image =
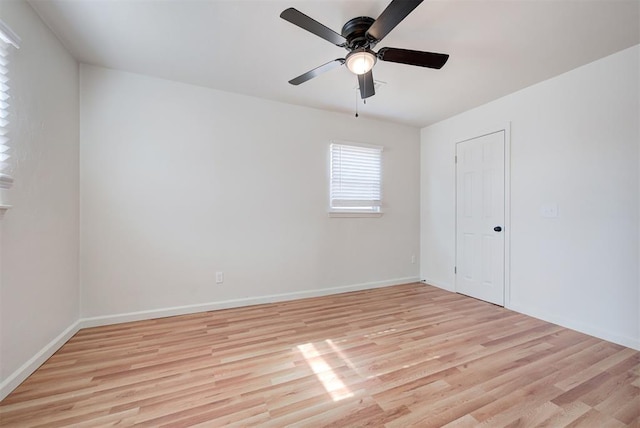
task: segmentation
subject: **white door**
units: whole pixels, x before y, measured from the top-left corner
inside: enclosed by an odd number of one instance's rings
[[[456,292],[504,306],[505,250],[504,226],[505,212],[505,131],[499,131],[494,133],[457,143],[456,148],[456,275],[455,285]]]

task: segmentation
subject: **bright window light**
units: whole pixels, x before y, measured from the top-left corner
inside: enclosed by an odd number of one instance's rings
[[[10,91],[9,72],[9,68],[12,50],[19,47],[19,38],[4,22],[0,21],[0,189],[7,189],[11,187],[13,180],[7,173],[10,155],[9,148]]]
[[[366,145],[355,145],[351,143],[344,143],[333,142],[330,146],[330,157],[331,161],[330,170],[331,179],[330,184],[330,212],[353,212],[380,213],[381,208],[382,154],[382,147]]]

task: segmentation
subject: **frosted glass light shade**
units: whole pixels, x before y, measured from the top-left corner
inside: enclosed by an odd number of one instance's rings
[[[355,51],[348,54],[346,58],[346,64],[348,69],[355,74],[358,75],[364,74],[371,70],[375,64],[377,60],[376,56],[369,51],[363,50],[361,51]]]

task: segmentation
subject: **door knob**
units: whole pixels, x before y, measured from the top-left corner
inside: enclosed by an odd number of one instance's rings
[[[497,232],[498,232],[502,231],[502,227],[500,226],[495,226],[493,230]]]

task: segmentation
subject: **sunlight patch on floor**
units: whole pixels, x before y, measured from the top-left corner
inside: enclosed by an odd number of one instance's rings
[[[325,342],[330,346],[333,351],[337,353],[340,358],[346,363],[349,368],[357,372],[358,370],[357,368],[351,361],[334,342],[330,339],[326,339]]]
[[[386,334],[395,332],[396,330],[395,328],[391,328],[389,329],[373,333],[363,335],[365,336],[363,337],[370,338],[371,338]]]
[[[339,378],[330,366],[320,355],[316,347],[311,343],[296,346],[301,354],[302,354],[310,368],[312,369],[316,376],[321,382],[327,392],[332,398],[334,402],[342,400],[353,396],[353,394]]]

